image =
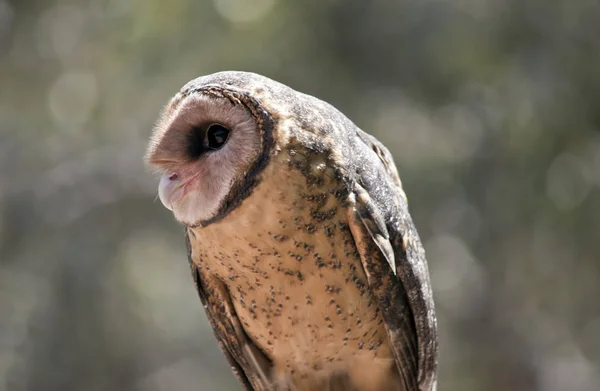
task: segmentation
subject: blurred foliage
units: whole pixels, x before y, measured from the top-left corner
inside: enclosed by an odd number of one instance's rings
[[[600,390],[600,90],[600,5],[599,1],[487,0],[312,1],[173,0],[0,0],[0,390],[239,390],[216,344],[189,276],[181,229],[156,199],[156,180],[143,166],[142,157],[151,127],[162,105],[190,78],[226,69],[255,71],[328,101],[391,148],[399,165],[414,217],[427,250],[438,312],[440,335],[440,390]]]

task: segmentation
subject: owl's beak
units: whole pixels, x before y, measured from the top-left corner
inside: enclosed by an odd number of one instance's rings
[[[163,205],[172,212],[174,205],[184,197],[186,193],[186,186],[200,174],[195,174],[188,178],[182,178],[176,173],[167,173],[161,176],[158,188],[159,197]]]
[[[163,205],[168,209],[172,211],[173,209],[173,203],[175,202],[183,196],[183,187],[179,185],[181,185],[179,178],[176,174],[165,174],[161,177],[158,188],[159,197]]]

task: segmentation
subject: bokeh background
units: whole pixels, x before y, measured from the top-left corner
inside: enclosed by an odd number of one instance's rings
[[[162,105],[189,79],[224,69],[255,71],[331,102],[364,129],[380,138],[394,153],[429,260],[439,319],[440,343],[440,391],[500,390],[591,391],[600,389],[600,8],[598,0],[559,1],[517,0],[280,1],[276,0],[0,0],[0,391],[207,390],[239,390],[216,344],[190,278],[181,228],[156,199],[157,179],[144,168],[142,157],[153,123]]]

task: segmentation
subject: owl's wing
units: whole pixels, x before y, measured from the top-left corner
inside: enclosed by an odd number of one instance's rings
[[[351,230],[360,253],[363,266],[371,289],[378,300],[401,376],[404,380],[406,390],[432,391],[436,389],[437,351],[437,326],[428,269],[423,248],[409,212],[406,198],[393,160],[388,150],[372,136],[360,131],[356,134],[359,140],[358,153],[369,167],[363,167],[349,197],[351,206],[348,212]]]
[[[271,389],[268,379],[265,373],[270,366],[266,358],[244,332],[239,319],[232,304],[230,296],[225,285],[219,280],[204,273],[201,267],[194,260],[195,256],[190,237],[192,231],[188,230],[186,234],[186,242],[189,260],[194,281],[198,294],[206,312],[207,317],[220,347],[227,359],[235,375],[242,384],[246,391],[266,391]]]

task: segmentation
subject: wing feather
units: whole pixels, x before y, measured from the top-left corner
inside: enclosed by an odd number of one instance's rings
[[[407,296],[389,264],[394,262],[389,253],[382,247],[376,237],[382,238],[386,236],[387,230],[382,232],[372,229],[378,226],[373,223],[372,215],[367,212],[373,207],[372,202],[364,205],[365,197],[359,202],[355,193],[351,193],[349,197],[348,222],[358,250],[370,289],[377,300],[380,311],[382,315],[403,385],[403,389],[407,391],[419,391],[417,383],[418,373],[418,361],[417,338],[412,315]]]
[[[423,247],[409,212],[407,201],[398,173],[391,154],[378,140],[358,129],[357,136],[361,141],[358,146],[366,164],[378,166],[382,169],[362,170],[361,175],[354,185],[353,202],[359,224],[354,228],[361,235],[368,234],[372,242],[376,244],[383,258],[363,259],[366,269],[369,263],[385,262],[396,275],[393,279],[387,278],[382,280],[384,285],[389,285],[388,290],[389,301],[395,300],[395,305],[403,305],[403,301],[390,296],[401,291],[412,313],[412,330],[403,324],[397,331],[402,332],[412,332],[418,348],[415,354],[419,391],[436,390],[437,352],[437,326],[428,268]],[[403,347],[394,344],[394,349],[403,351]],[[408,361],[412,359],[400,355],[399,359]],[[381,307],[382,313],[387,310]]]

